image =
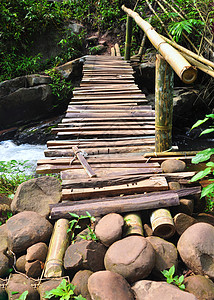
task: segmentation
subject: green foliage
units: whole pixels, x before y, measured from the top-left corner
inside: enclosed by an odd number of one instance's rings
[[[184,30],[186,34],[188,34],[192,33],[193,27],[194,26],[204,25],[204,22],[200,21],[202,20],[189,19],[187,20],[183,20],[178,22],[174,22],[170,24],[169,25],[169,31],[175,38],[176,42],[178,42]]]
[[[182,274],[179,278],[176,274],[176,276],[174,276],[175,271],[175,267],[174,265],[168,270],[170,271],[165,270],[161,272],[167,280],[167,283],[176,285],[177,286],[182,290],[185,290],[185,285],[183,284],[184,278],[184,277]]]
[[[17,298],[15,299],[18,300],[26,300],[27,296],[29,292],[27,290],[25,291]],[[15,291],[11,293],[12,295],[19,294],[19,292],[17,291]]]
[[[47,70],[44,72],[51,77],[52,81],[52,82],[50,85],[52,89],[52,94],[56,96],[56,98],[55,107],[56,107],[64,100],[66,100],[71,97],[72,93],[73,86],[70,81],[66,81],[61,75],[55,68],[51,68],[53,69]]]
[[[69,222],[70,224],[70,226],[67,232],[71,232],[71,239],[74,243],[75,234],[75,230],[77,229],[79,229],[82,227],[79,224],[81,220],[85,219],[89,219],[91,223],[95,222],[95,218],[88,212],[86,210],[86,215],[80,215],[80,216],[74,213],[68,213],[74,218]],[[89,233],[86,237],[80,236],[81,237],[88,240],[92,239],[93,240],[97,240],[97,238],[95,234],[92,229],[88,226],[87,227],[91,229],[89,229]]]
[[[97,241],[99,240],[96,235],[93,229],[88,225],[87,226],[88,230],[89,230],[88,234],[84,235],[80,235],[80,233],[78,236],[83,239],[86,240],[90,240]]]
[[[60,299],[58,300],[67,300],[71,299],[82,300],[86,300],[85,298],[80,295],[76,296],[75,295],[74,293],[75,287],[74,285],[69,283],[64,279],[62,281],[56,289],[52,289],[51,291],[45,292],[45,298],[47,299],[51,299],[52,297],[56,297]]]
[[[209,175],[211,175],[210,184],[203,188],[201,194],[201,198],[207,196],[207,206],[206,210],[209,211],[213,210],[214,206],[214,179],[212,179],[214,174],[214,164],[211,160],[210,162],[206,163],[206,167],[204,170],[200,171],[195,175],[192,177],[191,182],[194,182],[199,180]],[[196,154],[196,156],[192,158],[192,163],[197,164],[209,160],[214,153],[214,148],[208,148]],[[203,120],[199,120],[192,126],[191,130],[199,126],[209,120],[213,121],[214,117],[214,114],[208,114]],[[201,135],[214,131],[213,124],[210,129],[205,129],[207,130],[202,131]]]
[[[19,184],[32,178],[32,176],[30,175],[26,175],[24,172],[29,168],[28,161],[20,161],[13,160],[9,161],[0,161],[0,173],[2,173],[0,177],[0,194],[4,194],[9,197],[12,198],[14,195],[15,191]]]

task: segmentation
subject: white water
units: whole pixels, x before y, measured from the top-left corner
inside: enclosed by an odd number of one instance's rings
[[[0,161],[11,161],[9,160],[23,161],[21,162],[28,160],[27,164],[31,166],[27,173],[33,173],[35,172],[36,164],[37,160],[42,159],[46,156],[44,156],[44,151],[47,147],[44,145],[35,145],[25,144],[17,145],[8,139],[7,141],[1,141],[0,144]]]

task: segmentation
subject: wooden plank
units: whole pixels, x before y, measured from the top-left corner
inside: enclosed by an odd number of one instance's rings
[[[120,91],[133,90],[133,89],[136,90],[140,91],[142,93],[139,89],[135,84],[114,84],[108,85],[110,84],[106,84],[104,85],[94,85],[87,87],[84,88],[80,87],[75,87],[74,92],[83,91],[92,91],[90,92],[96,91],[100,91],[104,90],[104,92],[107,87],[108,89],[109,90],[115,90]]]
[[[135,100],[129,99],[131,100],[123,99],[118,99],[114,100],[114,99],[95,100],[89,99],[91,100],[79,100],[75,101],[75,100],[73,97],[72,101],[73,99],[74,101],[69,102],[72,104],[78,105],[85,104],[103,104],[101,105],[115,104],[120,105],[120,104],[124,105],[128,104],[129,105],[143,105],[148,103],[148,100],[144,99]]]
[[[121,105],[122,106],[112,105],[107,106],[103,105],[90,105],[90,103],[87,105],[79,105],[73,104],[68,106],[68,110],[70,110],[85,111],[95,110],[104,111],[108,110],[113,111],[138,111],[151,110],[153,106],[149,105],[137,106],[132,106],[132,105],[124,107]]]
[[[43,174],[60,173],[60,172],[65,170],[69,170],[69,169],[73,171],[77,170],[79,172],[76,172],[77,176],[78,176],[80,169],[79,165],[77,169],[69,165],[64,165],[48,164],[44,164],[42,165],[38,165],[36,170],[37,174]],[[135,174],[146,174],[153,173],[153,174],[162,172],[162,170],[157,168],[143,168],[139,166],[139,168],[136,167],[136,166],[132,168],[126,168],[122,166],[122,168],[115,168],[118,172],[114,171],[116,172],[111,171],[111,175],[113,173],[119,176],[121,175],[128,174],[128,175]],[[102,173],[104,172],[102,166],[94,166],[93,164],[93,169],[95,173],[99,176],[99,169]],[[118,169],[122,169],[122,171],[118,171]],[[106,172],[107,173],[108,169]]]
[[[121,130],[117,129],[119,130],[110,130],[102,131],[104,130],[96,131],[92,131],[94,130],[83,132],[73,132],[61,131],[57,133],[57,136],[60,137],[69,136],[86,137],[90,136],[99,137],[111,136],[112,137],[120,137],[118,136],[125,137],[129,137],[133,136],[137,137],[142,136],[154,136],[155,134],[155,130],[131,130]]]
[[[154,144],[154,138],[148,138],[146,139],[135,139],[129,140],[109,141],[101,141],[93,140],[86,142],[87,141],[75,140],[53,140],[47,141],[47,144],[48,148],[51,147],[55,147],[57,148],[61,146],[64,147],[70,147],[70,148],[74,145],[78,145],[78,147],[89,147],[87,148],[96,147],[101,147],[118,146],[116,147],[123,146],[136,146],[140,145],[144,146],[145,145],[149,145]]]
[[[107,118],[126,117],[130,118],[135,117],[153,117],[155,116],[155,112],[151,110],[149,112],[149,110],[147,111],[135,112],[131,112],[111,113],[105,112],[101,113],[97,112],[91,113],[80,113],[82,114],[76,113],[66,113],[66,118],[81,118],[79,119],[86,118],[102,118],[100,117]]]
[[[99,121],[105,122],[114,121],[118,121],[118,118],[119,117],[114,117],[96,118],[92,117],[88,118],[70,118],[65,116],[65,117],[66,118],[62,119],[62,123],[75,122],[101,122]],[[122,117],[122,115],[119,119],[121,121],[137,121],[150,120],[154,121],[155,120],[154,116],[150,116],[132,117]]]
[[[118,121],[110,122],[95,122],[97,123],[89,122],[83,122],[63,123],[59,123],[58,126],[59,128],[63,127],[94,127],[101,126],[99,127],[114,126],[129,126],[131,127],[137,125],[135,126],[146,125],[155,125],[155,122],[153,121],[148,121],[142,122],[133,120],[133,121],[120,122],[119,119]]]
[[[52,128],[52,133],[64,132],[68,132],[70,133],[74,132],[89,131],[116,131],[114,130],[118,131],[123,130],[123,131],[128,130],[144,130],[149,129],[147,130],[154,129],[155,129],[155,126],[150,124],[140,125],[121,125],[115,124],[115,126],[114,123],[112,125],[104,126],[89,126],[71,127],[60,127]]]
[[[148,179],[146,179],[135,183],[119,185],[117,186],[108,186],[100,188],[96,188],[68,189],[63,189],[62,192],[62,200],[68,200],[68,199],[73,201],[82,199],[101,198],[105,196],[117,196],[121,194],[127,195],[130,194],[147,192],[156,191],[166,190],[168,189],[168,185],[166,179],[163,177],[151,177]]]
[[[77,146],[73,146],[72,149],[74,153],[83,167],[86,172],[90,178],[93,178],[97,176],[90,166],[85,158],[82,154],[80,150],[79,150]]]
[[[106,94],[100,96],[94,95],[83,95],[75,96],[75,97],[71,99],[71,103],[72,101],[81,100],[85,100],[83,99],[92,100],[116,100],[120,99],[133,100],[137,100],[141,99],[141,100],[145,99],[145,95],[143,94],[136,94],[128,93],[124,95],[118,95],[108,94],[106,91]]]
[[[154,209],[164,207],[174,206],[179,205],[179,198],[177,193],[170,191],[170,193],[163,192],[146,194],[147,195],[138,195],[138,197],[133,199],[132,196],[117,197],[100,199],[98,201],[92,200],[74,202],[66,203],[68,205],[57,205],[51,206],[51,219],[66,218],[71,218],[69,212],[75,213],[79,215],[85,215],[87,210],[91,215],[96,217],[108,214],[113,212],[117,213],[121,213],[133,211],[139,211],[147,209]]]
[[[81,180],[77,178],[73,172],[69,170],[67,172],[66,170],[61,172],[62,186],[64,188],[78,188],[95,187],[99,187],[116,185],[134,182],[140,181],[140,180],[156,176],[163,176],[168,180],[188,180],[192,177],[193,177],[196,172],[171,173],[167,173],[163,174],[159,173],[155,175],[156,174],[130,174],[132,175],[127,174],[119,176],[110,174],[110,172],[108,176],[99,177],[91,179],[86,178],[82,176]]]
[[[80,149],[82,149],[89,155],[107,154],[111,154],[116,153],[114,154],[123,153],[134,153],[138,152],[141,153],[145,153],[149,151],[154,151],[155,147],[155,145],[151,146],[147,145],[142,145],[142,146],[116,147],[99,147],[95,148],[91,147],[91,148],[84,147],[80,147]],[[59,148],[64,146],[59,146],[58,149],[53,149],[45,150],[44,153],[46,157],[68,157],[72,156],[72,151],[70,150],[61,149]]]

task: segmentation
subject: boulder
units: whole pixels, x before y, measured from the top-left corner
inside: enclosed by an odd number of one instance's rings
[[[66,270],[72,270],[77,271],[84,268],[90,270],[94,272],[105,269],[104,268],[104,258],[106,251],[106,247],[102,244],[97,242],[91,241],[83,240],[70,245],[67,249],[65,253],[64,260],[64,266]]]
[[[10,278],[7,285],[6,290],[8,294],[9,299],[12,300],[18,299],[21,294],[26,291],[28,291],[28,293],[27,300],[39,300],[39,295],[36,289],[35,289],[31,286],[36,283],[29,278],[28,279],[25,275],[17,274],[12,274],[10,277]],[[14,291],[19,293],[13,294]]]
[[[90,294],[88,290],[88,281],[89,277],[93,274],[93,272],[89,270],[80,270],[82,271],[78,271],[73,278],[71,283],[75,286],[75,294],[77,295],[81,294],[82,296],[88,300],[91,300],[91,298]]]
[[[6,252],[6,251],[8,247],[8,233],[6,224],[4,224],[0,226],[0,252]]]
[[[127,281],[120,275],[116,273],[108,271],[100,271],[91,275],[88,280],[88,289],[93,300],[111,300],[115,299],[120,300],[134,300],[133,293],[132,295],[131,289]]]
[[[36,260],[32,262],[26,262],[25,267],[26,274],[28,277],[37,278],[41,276],[42,272],[42,265],[40,261],[38,260]]]
[[[9,216],[11,216],[12,212],[11,214],[11,208],[10,208],[12,200],[4,195],[0,195],[0,221],[1,223],[5,223],[7,220]]]
[[[122,235],[122,231],[124,223],[124,220],[122,216],[118,214],[114,213],[112,213],[104,216],[98,223],[95,228],[95,231],[96,235],[104,245],[108,247],[114,242],[120,239]]]
[[[57,288],[61,282],[63,280],[60,278],[58,279],[52,279],[42,283],[39,285],[38,290],[40,296],[40,300],[44,300],[48,298],[45,298],[45,296],[46,292],[51,291],[53,289]],[[57,298],[53,298],[51,299],[55,299]]]
[[[74,79],[81,78],[82,74],[82,68],[84,60],[84,58],[78,59],[80,58],[73,60],[66,63],[55,68],[65,79],[71,79],[76,78]]]
[[[35,86],[44,84],[48,84],[52,83],[51,77],[46,75],[34,74],[26,76],[28,84],[28,86],[32,87]]]
[[[42,177],[31,179],[19,185],[16,192],[11,205],[11,208],[14,213],[25,211],[33,211],[45,217],[49,215],[50,211],[49,204],[53,204],[58,203],[61,199],[61,185],[58,179],[53,177],[47,176],[42,176]]]
[[[186,278],[185,277],[184,283],[186,288],[185,289],[186,291],[191,293],[195,295],[198,300],[213,300],[214,298],[214,283],[209,279],[203,276],[199,275],[193,275],[195,276],[190,276]]]
[[[10,266],[10,262],[8,257],[2,252],[0,252],[0,277],[4,277],[8,275],[10,271],[9,272]]]
[[[20,76],[22,77],[17,77],[13,79],[4,81],[0,83],[0,100],[1,102],[1,98],[6,96],[10,94],[15,92],[17,90],[21,88],[23,88],[27,87],[27,80],[25,76]]]
[[[15,264],[17,271],[22,272],[20,273],[25,273],[26,256],[27,255],[23,255],[21,256],[16,260],[16,264]]]
[[[176,268],[178,261],[178,256],[176,247],[171,243],[161,238],[153,236],[145,238],[151,243],[151,244],[155,252],[155,265],[153,271],[155,275],[161,278],[163,277],[161,271],[171,268],[174,265]]]
[[[34,244],[38,242],[48,242],[52,232],[53,227],[50,222],[36,212],[28,211],[24,211],[13,216],[8,220],[6,224],[8,232],[8,239],[9,249],[16,253],[19,253],[27,250],[27,248]]]
[[[178,213],[180,214],[175,215],[174,220],[175,227],[178,234],[180,235],[188,228],[194,224],[198,222],[192,217],[188,215],[183,213]]]
[[[0,98],[0,128],[5,128],[13,125],[17,123],[25,123],[39,118],[46,117],[50,112],[53,109],[54,97],[52,94],[51,86],[44,84],[42,85],[26,88],[20,88],[6,96]]]
[[[33,245],[28,248],[27,251],[26,259],[28,262],[38,260],[42,262],[45,262],[46,256],[47,256],[48,248],[46,244],[42,242],[41,242]]]
[[[169,182],[169,189],[172,190],[176,190],[181,189],[181,186],[179,182]]]
[[[183,291],[177,287],[171,284],[169,284],[165,282],[158,282],[147,280],[142,280],[137,282],[132,286],[132,290],[134,291],[135,299],[138,300],[155,300],[159,299],[164,300],[197,300],[197,298],[192,294]]]
[[[185,162],[181,161],[182,160],[169,159],[164,161],[163,161],[161,165],[161,167],[164,173],[170,173],[179,172],[183,172],[185,170],[186,166]]]
[[[129,236],[112,244],[107,251],[105,256],[104,263],[107,270],[117,273],[121,275],[130,282],[134,282],[140,279],[146,278],[151,272],[155,264],[155,253],[152,246],[144,237],[138,236]]]
[[[212,225],[205,223],[196,223],[188,228],[181,236],[177,244],[177,248],[181,257],[183,261],[187,266],[189,268],[195,273],[201,275],[206,275],[213,279],[214,279],[214,228]]]

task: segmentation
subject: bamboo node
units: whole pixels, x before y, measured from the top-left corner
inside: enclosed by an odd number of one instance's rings
[[[155,125],[155,129],[163,131],[167,131],[172,128],[172,124],[171,124],[167,126]]]

